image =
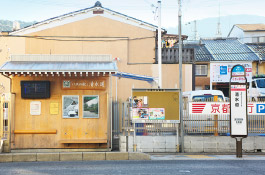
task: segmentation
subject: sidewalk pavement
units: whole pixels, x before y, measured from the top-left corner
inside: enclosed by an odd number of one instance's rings
[[[174,155],[164,154],[152,154],[151,156],[151,160],[265,160],[265,155],[260,155],[254,154],[256,155],[251,154],[251,155],[248,154],[244,155],[244,152],[242,158],[237,158],[235,154],[233,155],[218,155],[196,154],[195,155],[191,154]]]

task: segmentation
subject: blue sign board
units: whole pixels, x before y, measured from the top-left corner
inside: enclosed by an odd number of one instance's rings
[[[227,66],[220,66],[220,75],[227,75]]]
[[[256,112],[259,113],[265,113],[265,104],[257,104],[256,108]]]
[[[232,73],[242,73],[243,72],[244,74],[244,67],[240,65],[238,65],[234,67],[233,66]]]

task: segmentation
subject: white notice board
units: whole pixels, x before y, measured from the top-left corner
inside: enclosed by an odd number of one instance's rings
[[[251,82],[252,80],[252,62],[243,62],[229,63],[225,62],[221,63],[211,62],[210,65],[210,82],[215,83],[217,82],[224,83],[230,82],[231,70],[233,66],[238,65],[236,64],[242,65],[245,67],[246,73],[247,82]],[[235,81],[239,81],[239,78],[238,80]]]
[[[41,102],[39,101],[34,101],[30,102],[30,115],[41,115]]]

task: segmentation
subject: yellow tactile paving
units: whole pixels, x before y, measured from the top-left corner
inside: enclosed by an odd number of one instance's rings
[[[212,157],[204,155],[186,155],[187,157],[197,159],[211,158],[215,158],[213,157]]]

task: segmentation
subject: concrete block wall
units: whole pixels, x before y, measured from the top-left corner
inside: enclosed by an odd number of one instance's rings
[[[135,140],[135,144],[137,144],[136,149],[137,152],[176,152],[177,150],[177,145],[176,136],[136,136]],[[126,152],[126,136],[120,136],[120,151],[122,152]],[[133,136],[128,136],[128,150],[129,152],[133,152],[133,144],[134,144],[133,140]]]
[[[236,151],[236,139],[229,136],[186,136],[184,138],[184,152],[191,153],[230,153],[228,152],[235,153]],[[177,140],[176,136],[136,136],[135,143],[137,144],[136,151],[139,152],[177,152]],[[265,137],[259,136],[250,136],[244,139],[243,138],[243,143],[242,147],[244,152],[265,152]],[[120,152],[126,152],[126,136],[120,136]],[[128,136],[128,151],[133,153],[133,136]]]
[[[192,152],[201,153],[209,153],[214,152],[212,153],[221,152],[219,153],[226,152],[236,152],[236,142],[235,138],[231,138],[230,136],[221,136],[217,137],[213,136],[185,136],[184,139],[184,151],[192,153]],[[243,138],[242,146],[243,152],[265,152],[265,137],[257,136],[250,136],[244,139]]]

